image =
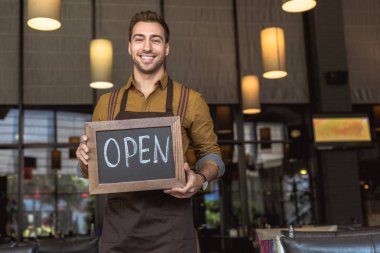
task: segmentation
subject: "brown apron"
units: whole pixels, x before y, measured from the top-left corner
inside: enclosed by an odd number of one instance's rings
[[[100,247],[101,253],[188,253],[196,253],[196,240],[191,203],[191,199],[179,199],[164,193],[162,190],[107,194],[107,205],[103,225]],[[167,89],[166,112],[132,112],[125,110],[120,110],[115,119],[118,120],[138,118],[156,117],[173,116],[172,108],[173,92],[173,81],[169,78]],[[120,107],[127,104],[128,90],[125,90]]]

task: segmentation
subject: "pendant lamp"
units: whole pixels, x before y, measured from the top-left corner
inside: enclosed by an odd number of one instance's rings
[[[286,66],[285,51],[285,43],[284,32],[282,28],[278,27],[270,27],[262,30],[261,33],[261,45],[263,61],[263,71],[264,69],[263,77],[269,79],[275,79],[282,78],[287,76]]]
[[[287,12],[295,13],[300,12],[304,12],[314,8],[317,4],[316,0],[283,0],[282,9]]]
[[[58,30],[61,26],[60,18],[60,14],[61,0],[27,0],[27,25],[32,28],[37,30],[46,31]]]
[[[112,41],[105,39],[92,39],[90,46],[90,54],[91,76],[91,80],[90,87],[96,89],[107,89],[113,87],[112,78],[112,70],[113,52]]]
[[[259,80],[257,76],[251,75],[247,75],[249,76],[244,76],[242,79],[242,91],[243,113],[246,114],[253,114],[260,113],[261,111],[260,107],[259,90]]]

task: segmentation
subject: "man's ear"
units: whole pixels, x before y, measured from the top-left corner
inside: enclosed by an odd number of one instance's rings
[[[169,43],[166,43],[165,48],[165,56],[168,56],[169,54],[169,50],[170,52],[169,48],[170,49]]]
[[[132,43],[128,42],[128,52],[130,56],[131,54],[131,44]]]

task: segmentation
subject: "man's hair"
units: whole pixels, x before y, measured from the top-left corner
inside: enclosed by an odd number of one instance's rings
[[[170,32],[167,24],[163,18],[155,12],[154,11],[146,10],[148,11],[143,11],[135,14],[131,19],[129,29],[129,41],[131,41],[131,38],[133,31],[134,26],[139,22],[156,22],[160,24],[163,28],[164,29],[165,41],[167,43],[169,42],[169,38]]]

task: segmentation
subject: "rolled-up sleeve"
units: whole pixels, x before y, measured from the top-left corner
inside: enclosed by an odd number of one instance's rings
[[[189,112],[191,115],[192,121],[191,125],[189,129],[189,136],[192,142],[192,146],[195,150],[199,158],[198,162],[196,164],[196,168],[201,168],[205,162],[210,162],[218,167],[218,178],[224,174],[225,168],[224,164],[221,157],[221,153],[219,145],[217,143],[217,137],[214,131],[214,126],[207,103],[199,93],[194,92],[189,99]]]
[[[195,166],[196,171],[197,170],[200,170],[204,164],[205,163],[209,162],[218,167],[218,175],[216,176],[220,177],[224,174],[225,170],[225,165],[220,156],[219,156],[215,154],[209,154],[205,156],[198,160]]]

